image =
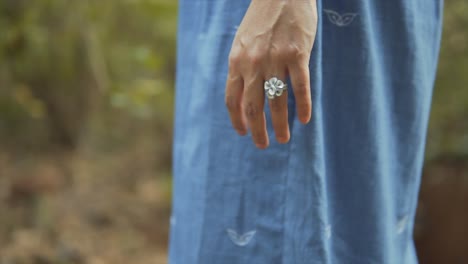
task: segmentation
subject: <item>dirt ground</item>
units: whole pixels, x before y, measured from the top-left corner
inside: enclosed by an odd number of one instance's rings
[[[62,153],[36,154],[17,154],[0,152],[0,264],[167,264],[167,248],[172,186],[167,154],[161,156],[151,144],[144,143],[103,151],[84,147],[70,154]],[[421,264],[468,263],[468,209],[468,156],[449,156],[428,162],[423,176],[415,232],[415,239]]]
[[[0,264],[129,264],[160,264],[167,263],[166,257],[170,209],[171,189],[170,173],[161,172],[151,153],[143,148],[136,148],[128,151],[114,151],[107,154],[97,153],[83,149],[73,154],[56,153],[48,155],[19,155],[0,153]]]

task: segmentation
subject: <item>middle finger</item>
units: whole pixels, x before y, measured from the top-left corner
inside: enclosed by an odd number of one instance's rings
[[[264,98],[263,79],[260,74],[257,73],[243,79],[245,80],[244,87],[245,87],[243,99],[243,104],[244,104],[242,108],[244,111],[253,140],[255,144],[258,148],[263,149],[267,147],[269,143],[268,140],[268,136],[266,126],[266,120],[264,110]]]
[[[276,96],[272,99],[268,99],[270,108],[272,124],[274,129],[276,138],[279,143],[287,143],[290,137],[288,119],[288,111],[287,102],[288,104],[287,97],[288,99],[287,88],[280,96]],[[285,75],[286,70],[281,68],[278,70],[273,70],[272,72],[278,75],[267,76],[266,80],[268,81],[271,77],[275,77],[282,81],[286,84]]]

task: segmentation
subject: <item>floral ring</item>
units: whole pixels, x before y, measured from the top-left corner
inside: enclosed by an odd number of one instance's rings
[[[264,88],[266,96],[270,99],[274,99],[276,97],[280,97],[283,92],[283,91],[287,89],[287,84],[282,81],[276,77],[272,77],[264,83]]]

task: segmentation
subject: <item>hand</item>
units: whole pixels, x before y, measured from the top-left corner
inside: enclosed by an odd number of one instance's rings
[[[258,148],[266,148],[269,144],[264,109],[264,81],[276,76],[281,80],[286,81],[286,77],[290,77],[296,102],[298,117],[301,123],[305,124],[309,122],[312,108],[310,88],[310,80],[308,64],[316,33],[317,19],[317,13],[315,0],[277,0],[273,1],[261,0],[253,0],[250,5],[239,27],[233,42],[229,56],[229,70],[226,83],[225,102],[229,112],[232,125],[240,135],[245,135],[249,127],[254,142]],[[281,143],[288,143],[290,136],[288,121],[287,90],[281,96],[268,100],[272,118],[272,123],[277,141]]]

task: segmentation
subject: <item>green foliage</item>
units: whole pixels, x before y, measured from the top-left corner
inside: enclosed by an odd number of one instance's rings
[[[441,153],[468,153],[468,73],[468,31],[468,2],[463,0],[452,0],[445,3],[443,39],[440,56],[437,78],[433,98],[433,103],[428,136],[427,155],[429,157],[437,156]]]
[[[0,2],[0,93],[0,137],[9,137],[17,135],[18,130],[29,130],[39,127],[62,145],[74,145],[90,113],[95,115],[113,114],[99,109],[110,107],[126,114],[131,118],[148,119],[157,117],[170,126],[172,111],[171,102],[173,95],[173,90],[177,1],[163,0],[82,0],[78,1],[66,0],[41,0],[37,1],[15,0],[5,0]],[[18,136],[21,142],[24,136]],[[40,139],[41,135],[34,135]]]
[[[60,145],[74,146],[85,126],[90,123],[104,134],[112,134],[111,129],[116,123],[114,115],[127,124],[129,132],[137,119],[155,125],[168,142],[172,121],[177,1],[167,0],[38,0],[34,1],[20,0],[2,0],[0,7],[0,141],[11,142],[12,137],[22,144],[48,144],[47,138],[54,138]],[[429,158],[445,152],[466,152],[468,148],[468,77],[466,73],[468,69],[468,2],[464,0],[452,0],[445,3],[443,39],[429,130],[427,152]]]

